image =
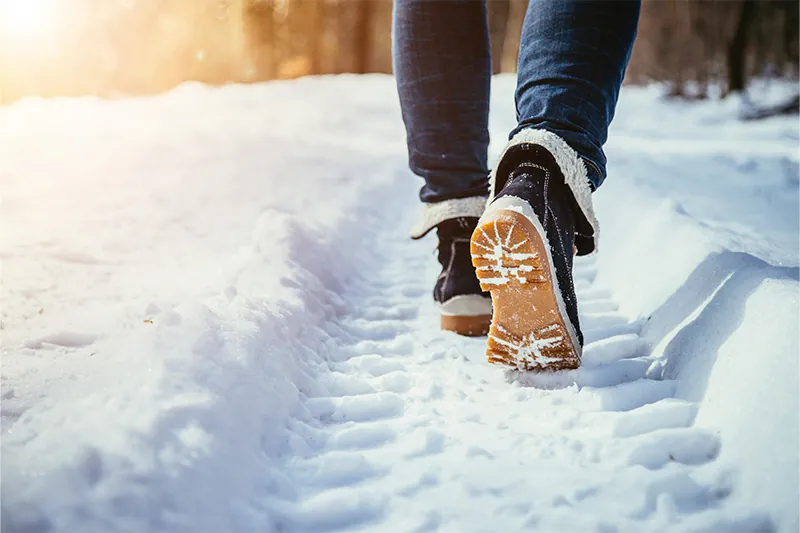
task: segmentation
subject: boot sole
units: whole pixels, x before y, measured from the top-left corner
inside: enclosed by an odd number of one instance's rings
[[[553,269],[549,246],[540,224],[532,219],[532,209],[525,203],[530,215],[521,214],[524,210],[515,206],[514,209],[492,208],[482,217],[471,239],[471,255],[482,289],[491,293],[493,312],[486,352],[489,362],[505,365],[523,371],[550,371],[579,368],[580,362],[580,346],[565,311]],[[509,197],[509,204],[520,204],[521,200]]]

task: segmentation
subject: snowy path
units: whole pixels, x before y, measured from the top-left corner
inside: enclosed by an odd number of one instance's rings
[[[357,311],[333,325],[336,348],[330,363],[322,365],[317,378],[330,394],[308,399],[305,404],[318,425],[296,429],[309,444],[307,457],[289,459],[285,473],[291,485],[299,486],[297,507],[281,521],[280,531],[337,531],[368,523],[374,531],[639,531],[643,520],[655,530],[673,525],[678,515],[714,507],[730,490],[720,482],[697,482],[689,475],[693,467],[715,459],[720,441],[709,431],[690,428],[696,409],[692,403],[672,398],[675,388],[672,381],[647,379],[646,372],[651,362],[637,334],[639,327],[618,314],[610,293],[593,285],[594,262],[583,260],[577,270],[577,283],[589,340],[582,369],[556,376],[516,375],[488,366],[483,355],[483,339],[473,340],[431,331],[438,317],[432,305],[423,305],[418,315],[419,300],[429,294],[429,278],[436,275],[430,255],[409,244],[405,233],[397,231],[380,254],[390,259],[347,295]],[[768,523],[751,516],[744,527],[769,529]]]
[[[431,239],[411,243],[406,233],[417,213],[416,182],[405,168],[403,134],[390,77],[342,77],[213,89],[189,84],[160,97],[101,102],[93,99],[29,100],[0,110],[2,389],[2,532],[164,532],[500,532],[795,532],[798,527],[798,322],[800,318],[797,122],[787,117],[744,127],[713,101],[690,108],[659,101],[651,90],[625,89],[609,149],[613,176],[595,196],[603,230],[599,255],[577,261],[576,282],[586,345],[580,370],[547,375],[513,373],[485,363],[484,341],[441,332],[430,292],[438,272]],[[510,78],[499,78],[494,93],[492,128],[495,154],[513,118]]]

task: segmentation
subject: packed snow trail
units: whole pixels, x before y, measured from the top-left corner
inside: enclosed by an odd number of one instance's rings
[[[696,409],[692,403],[672,398],[676,384],[645,377],[650,362],[637,334],[639,327],[618,314],[609,293],[593,285],[594,264],[583,260],[576,271],[588,341],[583,366],[579,371],[546,376],[508,374],[485,363],[484,339],[466,339],[432,330],[438,316],[433,305],[423,305],[419,313],[414,302],[429,295],[429,280],[436,275],[431,256],[410,245],[404,232],[394,231],[381,246],[381,255],[392,259],[374,271],[349,293],[357,310],[334,325],[337,348],[317,378],[327,393],[304,402],[315,423],[298,431],[310,444],[302,457],[289,458],[284,472],[290,484],[302,488],[286,506],[276,505],[277,531],[354,531],[368,525],[375,531],[640,531],[645,521],[651,529],[668,529],[678,515],[716,507],[730,492],[724,481],[693,479],[692,469],[716,458],[720,442],[711,431],[690,428]],[[771,527],[764,516],[745,515],[742,522],[755,530]],[[703,519],[723,529],[728,511],[709,514]]]
[[[430,292],[438,271],[431,240],[412,243],[406,233],[417,213],[416,181],[405,168],[403,137],[390,77],[343,77],[216,89],[189,84],[161,97],[103,102],[92,99],[25,101],[0,111],[0,182],[3,192],[2,526],[2,531],[498,532],[797,531],[798,522],[798,376],[797,124],[789,119],[769,120],[751,132],[715,103],[685,109],[658,101],[652,91],[626,89],[621,100],[617,138],[635,139],[609,150],[613,175],[596,196],[603,229],[599,255],[577,260],[575,276],[586,346],[580,370],[555,374],[518,374],[485,363],[484,341],[441,332]],[[492,119],[495,154],[513,118],[510,77],[497,79]],[[733,142],[731,148],[708,142],[721,126]]]

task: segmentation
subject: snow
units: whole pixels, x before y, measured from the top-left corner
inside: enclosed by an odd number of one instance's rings
[[[416,180],[406,169],[403,132],[391,77],[342,76],[213,89],[189,83],[159,97],[128,99],[28,99],[0,109],[0,192],[2,196],[2,530],[9,531],[483,532],[488,531],[709,532],[798,531],[798,515],[798,307],[798,122],[792,116],[742,123],[726,102],[664,102],[655,88],[624,88],[608,147],[610,178],[595,196],[603,234],[598,254],[576,262],[576,285],[587,344],[581,369],[555,374],[523,374],[489,366],[483,354],[485,341],[441,332],[430,292],[438,272],[431,238],[416,244],[406,234],[417,213]],[[514,120],[511,77],[498,77],[493,94],[492,153],[498,154]]]

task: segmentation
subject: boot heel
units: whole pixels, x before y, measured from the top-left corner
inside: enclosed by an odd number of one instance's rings
[[[539,223],[515,209],[495,209],[490,208],[479,223],[472,236],[470,247],[471,255],[482,290],[491,292],[493,313],[486,351],[489,362],[502,364],[521,370],[556,370],[577,368],[580,364],[580,348],[566,314],[551,263],[548,243]]]
[[[488,333],[492,316],[491,304],[490,299],[482,295],[458,295],[440,305],[441,317],[441,329],[451,331],[464,336],[483,336]]]

